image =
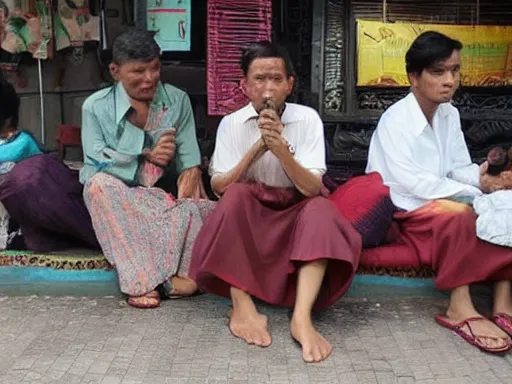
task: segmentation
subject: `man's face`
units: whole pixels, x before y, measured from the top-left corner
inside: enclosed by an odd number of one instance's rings
[[[149,101],[153,100],[160,78],[160,71],[161,65],[159,59],[155,59],[149,62],[141,61],[129,61],[119,65],[114,63],[110,65],[110,70],[115,80],[121,82],[129,97],[138,101]]]
[[[447,59],[437,63],[430,68],[424,69],[421,74],[411,74],[410,79],[412,86],[418,94],[430,102],[438,104],[450,102],[460,82],[460,51],[453,51],[452,55]]]
[[[246,93],[257,111],[261,108],[264,100],[269,99],[276,105],[282,105],[293,90],[294,78],[288,75],[285,66],[284,60],[280,58],[257,58],[250,64],[246,78],[244,80],[244,85]]]

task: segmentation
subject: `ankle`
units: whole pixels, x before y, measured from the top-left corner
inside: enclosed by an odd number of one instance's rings
[[[244,311],[251,310],[257,311],[252,299],[249,294],[237,288],[231,287],[231,290],[230,290],[233,308],[234,309],[243,309]]]
[[[311,313],[298,313],[294,312],[291,318],[290,324],[293,326],[300,327],[309,326],[313,326],[313,322],[311,317]]]
[[[508,312],[512,311],[512,302],[511,285],[509,281],[502,281],[496,283],[494,289],[494,303],[493,307],[494,313],[504,312]]]
[[[475,308],[473,304],[468,286],[462,286],[464,287],[459,287],[453,290],[450,297],[450,301],[449,306],[446,312],[447,316],[451,318],[467,318],[467,317],[479,315]]]
[[[511,315],[512,315],[512,303],[501,302],[499,303],[495,302],[493,306],[493,314],[504,313]]]
[[[459,303],[451,303],[446,311],[447,318],[456,319],[462,320],[466,318],[470,317],[481,316],[477,311],[472,304],[468,305],[464,305]]]

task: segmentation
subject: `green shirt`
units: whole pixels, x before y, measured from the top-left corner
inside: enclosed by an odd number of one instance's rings
[[[80,181],[85,184],[94,174],[101,171],[112,175],[130,184],[138,185],[137,176],[141,154],[148,142],[144,131],[127,122],[126,115],[131,106],[128,96],[120,82],[117,85],[98,91],[87,98],[82,107],[82,143],[84,155],[84,166],[80,172]],[[200,164],[200,153],[197,141],[193,113],[189,97],[185,92],[171,85],[159,83],[154,99],[152,103],[167,108],[170,115],[171,126],[176,128],[176,155],[168,168],[174,168],[179,173]]]

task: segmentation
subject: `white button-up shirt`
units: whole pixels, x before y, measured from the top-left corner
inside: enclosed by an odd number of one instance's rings
[[[294,148],[296,161],[305,168],[316,174],[323,175],[326,171],[325,146],[323,124],[317,112],[311,108],[299,104],[287,103],[281,119],[284,126],[282,135]],[[248,151],[261,136],[257,123],[258,114],[251,103],[243,108],[224,117],[221,121],[217,131],[215,148],[210,165],[210,174],[213,178],[217,175],[227,173],[237,165]],[[282,187],[286,188],[295,186],[286,174],[278,158],[268,150],[256,161],[249,167],[245,181],[252,181],[275,187]]]
[[[379,172],[385,183],[390,189],[390,196],[396,207],[407,210],[413,210],[433,200],[456,197],[472,197],[483,194],[479,188],[479,166],[472,163],[460,124],[460,116],[458,110],[448,102],[438,106],[430,126],[414,95],[410,94],[385,110],[371,139],[366,172]]]

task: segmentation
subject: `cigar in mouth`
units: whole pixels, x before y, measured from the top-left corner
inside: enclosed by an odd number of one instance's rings
[[[262,106],[259,112],[261,113],[262,110],[266,109],[270,109],[277,110],[277,106],[276,105],[272,100],[267,98],[268,99],[264,99]]]
[[[266,109],[271,109],[273,110],[281,117],[285,109],[286,105],[285,103],[279,105],[269,98],[266,98],[262,103],[258,111],[257,111],[260,115],[262,111]]]

